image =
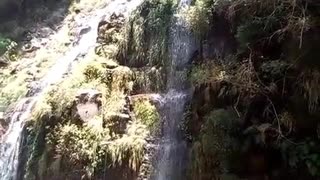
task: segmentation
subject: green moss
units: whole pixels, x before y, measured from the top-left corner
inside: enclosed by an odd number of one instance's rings
[[[149,128],[149,129],[154,130],[157,126],[159,122],[160,117],[158,112],[155,106],[150,103],[150,102],[146,100],[142,100],[134,103],[134,113],[137,120],[141,122]]]

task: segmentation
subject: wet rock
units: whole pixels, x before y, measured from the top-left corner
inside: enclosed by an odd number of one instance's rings
[[[1,123],[1,122],[5,121],[4,112],[0,112],[0,125]]]
[[[120,32],[120,30],[123,26],[125,21],[124,15],[120,13],[119,14],[113,13],[110,17],[106,18],[108,16],[106,16],[99,22],[98,29],[98,42],[101,42],[106,43],[106,44],[115,42],[114,36],[115,34]]]
[[[110,69],[114,69],[118,67],[119,66],[116,62],[112,61],[106,61],[108,62],[103,62],[102,64],[105,68]]]
[[[162,96],[159,94],[136,94],[138,95],[134,95],[130,96],[131,103],[135,104],[133,103],[140,101],[146,101],[146,100],[153,104],[157,106],[159,106],[164,102],[160,102],[162,101]]]
[[[5,133],[6,131],[4,127],[2,127],[1,123],[0,126],[0,138],[2,138],[2,137]]]
[[[9,65],[9,62],[4,59],[5,58],[0,58],[0,69],[1,67],[5,67],[5,66]]]
[[[105,118],[111,121],[125,122],[126,123],[131,119],[129,115],[125,113],[110,113],[108,114],[107,114]]]
[[[41,84],[41,83],[37,81],[33,81],[31,82],[27,85],[28,91],[26,95],[28,97],[29,97],[37,93],[42,89]]]
[[[7,119],[8,119],[4,112],[0,112],[0,140],[1,138],[5,133],[7,129],[8,125]]]
[[[142,180],[155,179],[151,177],[155,166],[152,164],[155,162],[157,149],[158,147],[155,143],[157,138],[151,137],[147,139],[148,144],[144,147],[145,152],[146,152],[143,159],[142,164],[140,168],[137,180]]]
[[[7,18],[14,17],[18,14],[19,11],[20,13],[20,2],[17,0],[2,0],[0,4],[0,20],[3,21],[1,20],[6,20]]]
[[[127,128],[127,124],[131,118],[129,114],[121,113],[108,113],[105,117],[105,125],[103,126],[107,126],[110,131],[110,134],[120,134],[120,135],[125,133]]]
[[[23,46],[22,49],[23,52],[30,53],[39,49],[41,48],[36,46],[35,46],[31,44],[27,44]]]
[[[101,100],[102,95],[99,91],[92,89],[85,89],[87,90],[82,90],[77,93],[75,102],[76,106],[77,115],[79,115],[81,120],[84,122],[87,122],[93,119],[94,119],[94,117],[100,114],[100,108],[102,103]]]

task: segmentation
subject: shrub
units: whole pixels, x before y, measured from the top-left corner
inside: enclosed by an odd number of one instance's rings
[[[0,54],[4,54],[7,50],[8,46],[11,44],[11,40],[0,36]]]
[[[205,83],[210,83],[210,82],[227,80],[230,78],[229,75],[226,74],[226,69],[221,65],[217,63],[204,63],[202,64],[193,66],[189,75],[191,83],[196,86],[198,86]]]
[[[143,100],[142,101],[138,101],[134,103],[134,113],[138,121],[142,122],[145,125],[149,128],[152,129],[154,129],[159,122],[160,117],[158,112],[155,106],[150,103],[149,101]]]
[[[7,59],[8,60],[14,61],[18,58],[17,57],[16,51],[17,43],[8,38],[5,38],[0,35],[0,55]]]
[[[195,4],[187,9],[184,13],[187,21],[192,30],[198,37],[203,38],[207,35],[208,31],[209,31],[210,19],[212,17],[211,10],[211,6],[213,2],[214,1],[202,0],[196,0]]]
[[[55,147],[56,153],[63,156],[64,160],[70,163],[71,166],[81,165],[82,169],[85,169],[89,177],[93,175],[95,170],[100,163],[101,165],[103,161],[103,157],[105,157],[105,148],[102,143],[109,138],[107,129],[88,127],[90,126],[79,127],[73,124],[66,124],[57,126],[53,133],[48,139],[49,144],[52,142],[56,142]]]
[[[146,139],[149,133],[149,132],[146,127],[146,126],[138,122],[133,122],[128,125],[126,134],[120,138],[113,140],[108,141],[107,144],[108,144],[106,148],[107,149],[107,153],[111,156],[111,161],[112,165],[120,165],[124,162],[128,161],[129,165],[130,169],[131,168],[137,172],[138,171],[143,159],[144,152],[144,148],[146,144],[147,143],[145,139]]]
[[[192,154],[193,162],[191,170],[193,179],[212,179],[228,171],[228,155],[237,149],[238,145],[235,139],[232,134],[236,131],[237,123],[235,114],[231,110],[218,109],[212,111],[205,117],[205,121],[201,129],[199,137],[197,141],[193,145],[192,150]]]

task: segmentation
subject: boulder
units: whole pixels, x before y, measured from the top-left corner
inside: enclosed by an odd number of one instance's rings
[[[107,126],[110,131],[111,134],[123,134],[125,133],[127,128],[127,124],[131,118],[130,115],[123,113],[115,113],[109,112],[111,113],[107,113],[107,115],[103,118],[105,118],[104,123],[107,124],[103,126]]]
[[[117,14],[113,13],[110,17],[105,16],[99,23],[98,28],[98,42],[107,43],[105,44],[114,43],[115,41],[114,37],[115,35],[115,34],[119,33],[121,28],[123,27],[125,20],[124,15],[122,14]]]
[[[104,61],[102,64],[105,68],[110,69],[114,69],[118,67],[119,67],[118,63],[115,63],[117,62],[110,60],[106,60],[108,61]]]
[[[77,116],[78,114],[83,122],[88,122],[93,119],[94,119],[94,117],[100,114],[100,108],[102,103],[101,100],[102,95],[99,91],[92,89],[87,89],[83,90],[80,90],[77,94],[75,103]]]

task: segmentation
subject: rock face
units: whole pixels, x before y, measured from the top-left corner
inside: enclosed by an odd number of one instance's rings
[[[0,3],[0,21],[6,20],[6,19],[14,17],[21,14],[22,13],[28,8],[41,3],[47,2],[47,0],[2,0]],[[56,1],[58,0],[54,0]]]
[[[84,122],[88,122],[94,118],[96,116],[100,114],[101,100],[102,94],[99,92],[95,90],[91,89],[86,89],[88,90],[82,90],[78,92],[78,95],[76,95],[76,109],[77,113],[80,117],[80,119]]]
[[[4,0],[0,2],[0,20],[4,20],[4,19],[16,14],[18,13],[16,12],[19,12],[21,4],[18,0]]]
[[[116,40],[114,36],[115,34],[120,32],[120,30],[123,26],[125,21],[124,15],[122,14],[117,14],[113,13],[110,18],[111,19],[103,20],[99,23],[98,30],[99,37],[98,42],[102,42],[105,44],[114,43]]]
[[[4,135],[5,131],[6,124],[4,114],[3,112],[0,112],[0,140],[3,135]]]
[[[3,67],[4,67],[6,66],[10,63],[2,57],[0,59],[0,68]]]
[[[156,139],[154,138],[149,138],[151,139],[147,139],[148,143],[145,148],[145,153],[139,173],[137,180],[146,180],[153,179],[155,178],[150,176],[152,176],[152,172],[154,172],[154,166],[156,166],[152,163],[156,161],[156,156],[155,156],[158,149],[157,150],[158,146],[156,144]]]

